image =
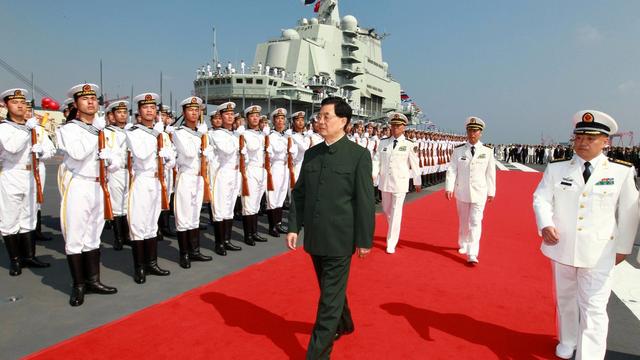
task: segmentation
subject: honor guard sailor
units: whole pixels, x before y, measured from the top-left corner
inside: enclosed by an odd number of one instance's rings
[[[473,116],[468,118],[465,124],[467,135],[467,142],[456,147],[453,151],[451,163],[447,164],[448,157],[446,140],[441,140],[441,166],[447,166],[445,190],[445,197],[450,200],[455,196],[459,221],[459,230],[458,237],[459,253],[467,255],[469,264],[477,264],[478,260],[484,208],[487,201],[492,201],[496,191],[496,170],[493,149],[481,143],[480,140],[485,124],[482,119]]]
[[[147,274],[162,276],[168,276],[170,272],[159,267],[157,262],[158,222],[163,203],[168,204],[168,197],[165,173],[159,168],[171,169],[175,164],[175,154],[170,142],[164,143],[164,124],[158,118],[157,105],[158,95],[154,93],[143,93],[133,98],[133,103],[137,105],[140,116],[140,123],[130,128],[127,132],[127,145],[131,152],[134,176],[128,198],[129,219],[134,265],[134,281],[139,284],[145,283]]]
[[[292,122],[291,126],[293,133],[291,136],[293,143],[297,149],[297,153],[293,160],[295,182],[298,179],[305,151],[310,147],[311,140],[305,126],[305,111],[299,111],[292,114]]]
[[[217,130],[210,132],[210,143],[214,150],[217,166],[214,172],[212,184],[212,200],[211,205],[214,223],[215,251],[218,255],[226,256],[226,250],[238,251],[242,248],[231,243],[231,238],[235,203],[240,190],[239,155],[239,138],[233,132],[234,112],[236,105],[232,101],[219,105],[217,111],[220,115],[222,120],[222,127]]]
[[[260,210],[260,205],[262,197],[265,193],[266,187],[265,152],[271,149],[265,149],[265,138],[271,130],[267,127],[261,130],[260,125],[260,120],[262,108],[257,105],[252,105],[245,109],[244,113],[249,129],[240,134],[242,145],[246,150],[244,169],[241,169],[241,178],[242,212],[244,236],[244,241],[247,245],[254,246],[256,242],[265,242],[268,240],[258,234],[258,214]],[[243,192],[247,189],[247,193]]]
[[[68,90],[68,96],[73,98],[76,110],[76,118],[67,122],[59,131],[61,146],[65,151],[64,165],[69,176],[62,199],[60,215],[62,233],[65,240],[65,251],[73,280],[73,287],[70,299],[70,306],[78,306],[83,303],[85,291],[103,294],[113,294],[117,292],[116,288],[104,285],[100,281],[100,238],[105,222],[105,202],[101,179],[101,159],[110,172],[115,172],[121,167],[119,154],[106,148],[99,151],[99,138],[106,125],[104,117],[95,116],[100,107],[96,95],[99,88],[93,84],[79,84]]]
[[[380,141],[380,149],[373,158],[373,178],[378,180],[378,186],[382,194],[382,208],[389,225],[387,236],[386,253],[394,254],[398,243],[401,226],[403,204],[409,185],[409,180],[413,179],[417,191],[421,191],[417,148],[417,144],[406,138],[404,134],[408,119],[401,113],[394,112],[389,114],[389,119],[391,127],[391,137],[385,138]]]
[[[533,197],[533,206],[540,235],[544,238],[541,247],[543,254],[551,259],[555,284],[555,293],[558,319],[557,323],[559,343],[556,348],[556,356],[569,360],[576,350],[575,359],[604,359],[608,327],[607,305],[611,292],[613,267],[632,252],[638,225],[638,192],[635,182],[635,171],[632,164],[606,157],[602,151],[608,144],[609,136],[616,133],[618,128],[616,121],[608,114],[593,110],[583,110],[574,115],[574,144],[575,154],[572,159],[564,159],[552,162],[547,167]]]
[[[114,238],[114,242],[113,246],[115,250],[122,250],[124,244],[130,244],[129,227],[127,216],[127,202],[130,185],[129,172],[127,168],[123,166],[109,176],[109,188],[114,217],[113,222]],[[105,132],[106,148],[116,152],[120,158],[120,164],[127,164],[129,152],[127,147],[125,126],[126,128],[128,117],[128,101],[117,101],[110,104],[106,109],[106,114],[112,114],[113,118],[113,124],[106,127]]]
[[[205,190],[205,179],[208,175],[201,166],[203,160],[208,162],[213,153],[212,148],[206,142],[203,150],[202,138],[207,136],[207,127],[204,122],[197,124],[201,118],[201,106],[203,102],[200,98],[192,96],[183,100],[180,104],[182,108],[184,119],[184,125],[177,128],[173,135],[174,144],[176,148],[177,156],[176,164],[177,170],[174,204],[174,213],[180,256],[179,261],[181,268],[190,268],[192,261],[211,261],[212,257],[200,253],[200,216]]]
[[[7,108],[7,117],[5,121],[0,122],[0,161],[2,168],[0,175],[0,232],[4,240],[10,262],[9,272],[11,276],[21,275],[21,267],[49,267],[49,264],[41,261],[35,256],[35,241],[34,232],[37,223],[36,174],[40,176],[39,169],[33,169],[33,153],[38,160],[51,156],[51,152],[47,149],[53,146],[49,141],[32,142],[32,133],[38,130],[38,121],[34,118],[26,119],[26,100],[27,90],[17,88],[7,90],[1,93],[0,97]]]

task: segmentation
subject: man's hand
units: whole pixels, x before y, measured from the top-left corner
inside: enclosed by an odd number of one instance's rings
[[[487,202],[492,202],[494,200],[494,196],[487,196]]]
[[[551,226],[546,226],[548,227],[543,228],[541,232],[542,232],[542,236],[545,244],[550,245],[555,245],[557,244],[559,240],[559,236],[557,231],[555,227]]]
[[[445,196],[447,200],[450,200],[454,198],[454,196],[453,192],[449,191],[445,191]]]
[[[616,260],[615,264],[617,265],[625,260],[627,256],[628,255],[624,254],[617,253],[616,256]]]
[[[298,235],[297,233],[289,232],[286,239],[287,241],[287,247],[291,250],[296,250]]]
[[[369,248],[356,248],[357,253],[359,258],[363,259],[370,253],[371,249]]]

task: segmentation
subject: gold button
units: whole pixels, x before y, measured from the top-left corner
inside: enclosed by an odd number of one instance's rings
[[[607,192],[608,191],[604,191],[603,194],[606,194]]]
[[[587,196],[587,193],[583,193],[582,196],[585,197]]]
[[[581,216],[577,219],[581,220],[585,219]]]
[[[584,208],[585,207],[584,204],[580,204],[580,208]]]
[[[613,240],[615,238],[612,236],[611,235],[610,240]]]
[[[582,231],[582,228],[579,228],[576,230],[581,231]]]

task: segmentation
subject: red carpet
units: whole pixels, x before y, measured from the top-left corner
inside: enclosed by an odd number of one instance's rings
[[[337,359],[552,359],[555,345],[555,320],[549,261],[540,254],[531,204],[533,191],[541,174],[518,172],[499,172],[497,199],[486,208],[479,266],[471,269],[457,252],[457,219],[454,201],[447,202],[441,191],[405,206],[400,244],[395,255],[384,254],[386,222],[378,216],[375,251],[365,260],[354,258],[349,286],[349,300],[357,331],[338,340],[332,355]],[[318,292],[309,257],[300,249],[256,265],[31,355],[29,359],[134,359],[138,358],[177,359],[303,359],[314,318]],[[107,349],[98,355],[96,348]]]

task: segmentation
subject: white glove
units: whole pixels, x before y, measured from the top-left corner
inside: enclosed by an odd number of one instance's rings
[[[163,147],[158,154],[158,156],[163,158],[168,161],[172,159],[173,157],[173,153],[170,148],[166,147]]]
[[[240,149],[240,154],[245,155],[245,157],[248,153],[246,147],[243,147],[241,151]]]
[[[26,121],[26,127],[30,130],[36,128],[38,125],[38,121],[34,116]]]
[[[38,143],[35,144],[31,146],[31,152],[36,154],[39,158],[40,157],[43,155],[44,151],[42,145]]]
[[[270,127],[269,126],[265,126],[262,131],[264,135],[269,135],[271,131]]]
[[[365,132],[364,134],[364,138],[369,138],[370,136],[368,132]]]
[[[269,145],[266,150],[269,155],[269,156],[271,159],[274,155],[273,147],[270,145]]]
[[[110,160],[112,156],[111,150],[108,148],[104,148],[99,152],[98,156],[100,160]]]
[[[196,130],[202,135],[207,134],[208,129],[206,124],[204,123],[200,123],[202,124],[198,125]]]
[[[167,132],[169,134],[173,134],[175,132],[175,128],[173,126],[169,125],[168,124],[165,128],[165,132]]]
[[[208,147],[204,150],[203,154],[209,162],[213,161],[214,155],[213,148],[209,147]]]
[[[162,133],[164,130],[164,126],[162,122],[156,122],[156,123],[152,129],[158,133]]]
[[[134,124],[128,123],[124,126],[124,130],[128,130],[134,126],[132,125]]]
[[[244,126],[243,125],[239,126],[236,130],[236,133],[239,135],[243,135],[245,131],[246,131]]]
[[[309,129],[311,130],[307,130],[305,133],[305,135],[309,137],[313,135],[313,130]]]
[[[292,129],[288,129],[285,131],[285,135],[290,136],[292,136],[293,132],[292,133]]]
[[[104,117],[97,116],[99,117],[95,117],[92,124],[98,131],[102,131],[106,126],[106,121]]]

